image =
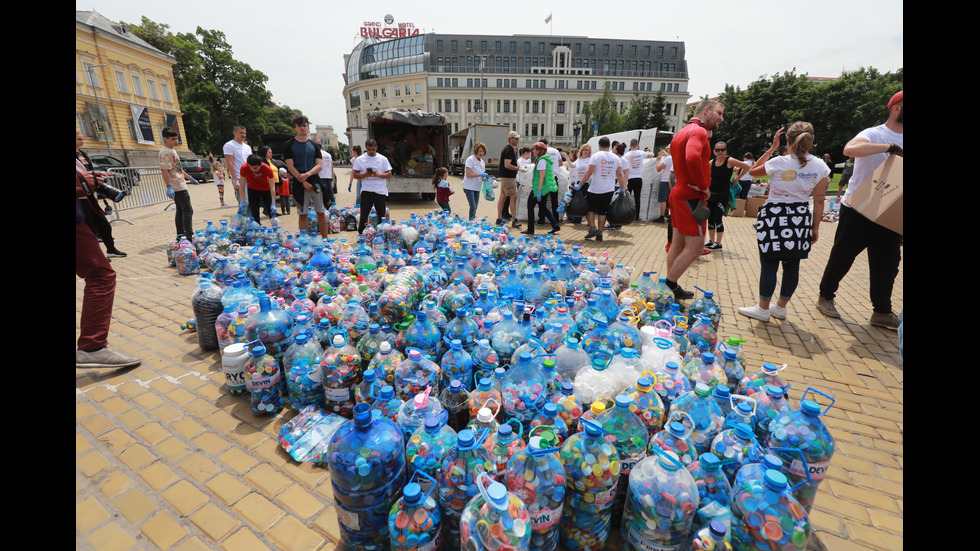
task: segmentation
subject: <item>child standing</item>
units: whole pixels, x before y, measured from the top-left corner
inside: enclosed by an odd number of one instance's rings
[[[450,189],[449,183],[447,179],[448,175],[448,168],[441,167],[436,170],[432,181],[433,185],[436,189],[436,199],[437,203],[443,210],[451,212],[449,200],[450,196],[454,194],[454,190]]]
[[[219,194],[220,206],[223,208],[227,206],[224,201],[224,172],[220,165],[212,164],[212,174]]]
[[[279,184],[276,191],[280,202],[280,209],[283,214],[290,214],[290,208],[291,194],[289,185],[288,172],[285,168],[278,168],[279,180]]]

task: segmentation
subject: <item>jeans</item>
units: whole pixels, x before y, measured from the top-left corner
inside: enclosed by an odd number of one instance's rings
[[[553,215],[552,210],[547,207],[548,198],[553,194],[547,193],[542,195],[539,210],[544,214],[554,228],[558,227],[557,219]],[[536,195],[532,192],[528,197],[527,207],[528,211],[528,232],[533,232],[535,219],[534,214],[534,209],[538,202]],[[552,207],[554,208],[554,203],[552,203]]]
[[[820,296],[827,299],[834,299],[841,281],[848,272],[857,256],[867,248],[870,276],[870,294],[874,312],[891,314],[891,296],[901,257],[901,235],[871,221],[850,207],[841,204],[838,226],[832,249],[819,286]]]
[[[797,287],[799,282],[800,259],[790,260],[785,260],[761,259],[761,271],[759,287],[760,300],[771,300],[772,296],[775,291],[776,286],[777,272],[781,262],[784,269],[780,289],[779,299],[789,301]]]
[[[480,197],[480,190],[475,190],[463,189],[464,192],[467,199],[469,206],[468,220],[475,220],[476,212]]]
[[[76,275],[83,279],[85,283],[77,344],[77,350],[92,351],[106,346],[116,284],[116,274],[98,243],[94,234],[85,222],[76,222]]]
[[[175,214],[175,223],[177,235],[183,235],[189,240],[193,239],[193,210],[190,199],[189,192],[186,190],[174,192]]]
[[[451,212],[451,209],[449,201],[437,201],[437,203],[442,210]]]
[[[372,207],[376,210],[379,220],[385,219],[386,207],[386,202],[387,196],[379,193],[367,191],[362,191],[361,195],[360,216],[358,227],[358,233],[362,234],[367,225]]]

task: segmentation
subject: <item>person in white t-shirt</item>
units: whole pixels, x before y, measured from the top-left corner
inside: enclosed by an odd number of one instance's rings
[[[831,171],[823,161],[809,153],[814,143],[813,127],[809,122],[797,121],[790,126],[786,133],[789,154],[771,159],[772,153],[778,150],[782,128],[775,133],[772,146],[749,171],[754,176],[771,175],[769,196],[760,210],[755,224],[760,254],[761,267],[758,304],[737,309],[741,315],[768,322],[769,316],[786,320],[786,306],[798,286],[801,260],[807,258],[810,249],[818,240],[818,231],[823,212],[825,193]],[[777,273],[782,264],[782,281],[776,305],[771,305],[772,296],[775,291]],[[808,203],[812,191],[814,205],[812,213]]]
[[[630,150],[622,157],[628,162],[629,170],[626,176],[629,190],[633,196],[637,211],[636,221],[639,221],[640,196],[643,184],[642,175],[642,167],[645,159],[655,157],[651,152],[643,151],[639,150],[639,140],[634,138],[630,143]]]
[[[247,201],[246,192],[241,188],[240,179],[241,168],[245,163],[248,157],[252,152],[251,146],[246,143],[246,130],[244,126],[240,125],[236,125],[233,129],[233,139],[225,143],[223,147],[223,153],[227,169],[227,174],[232,183],[236,196],[240,202]]]
[[[335,203],[336,184],[333,181],[333,170],[332,155],[325,149],[321,149],[322,159],[322,167],[319,174],[323,196],[324,206],[328,208],[331,204]]]
[[[740,170],[740,171],[736,178],[741,188],[739,194],[738,198],[746,200],[753,181],[753,179],[750,174],[750,168],[754,165],[755,161],[754,155],[750,152],[743,153],[743,162],[750,166],[748,169]]]
[[[904,141],[903,90],[891,97],[887,106],[888,118],[884,124],[863,130],[844,146],[843,154],[855,158],[853,172],[841,204],[839,221],[832,249],[819,286],[818,311],[829,317],[840,318],[834,300],[841,281],[847,273],[858,255],[867,248],[870,276],[870,291],[873,313],[869,321],[872,325],[893,330],[898,330],[898,317],[891,309],[891,296],[901,260],[901,235],[864,217],[848,203],[854,192],[867,182],[877,168],[893,154],[904,156]]]
[[[652,222],[663,223],[667,218],[667,202],[671,187],[670,184],[670,177],[673,171],[673,160],[670,153],[670,147],[668,146],[662,150],[658,155],[658,160],[656,168],[660,175],[660,180],[658,192],[658,201],[660,205],[660,217]]]
[[[477,142],[473,148],[473,154],[466,159],[464,168],[465,174],[462,182],[462,186],[469,205],[468,219],[472,220],[476,217],[476,212],[482,188],[482,178],[488,177],[483,159],[487,152],[486,145],[481,142]]]
[[[603,136],[598,140],[599,151],[589,157],[589,166],[582,178],[582,182],[589,182],[587,197],[590,209],[586,216],[589,226],[589,230],[585,237],[587,239],[595,237],[597,241],[602,241],[602,232],[605,226],[607,211],[617,184],[621,190],[626,191],[626,182],[624,177],[621,159],[609,150],[610,144],[608,137]]]
[[[361,182],[360,216],[357,233],[362,234],[370,217],[371,207],[375,209],[379,220],[386,219],[386,201],[388,192],[386,180],[392,178],[392,167],[387,158],[377,152],[379,144],[373,139],[368,139],[365,143],[365,153],[353,160],[352,171],[353,176]]]

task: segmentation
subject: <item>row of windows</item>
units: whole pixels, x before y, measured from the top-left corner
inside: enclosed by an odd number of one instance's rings
[[[548,64],[548,58],[540,57],[514,57],[484,56],[482,68],[480,56],[437,57],[435,65],[430,69],[434,72],[479,72],[484,71],[492,73],[533,73],[535,68],[555,68]],[[583,69],[590,69],[593,74],[624,76],[663,76],[676,73],[678,63],[655,63],[651,61],[628,60],[592,59],[577,58],[570,62],[570,68]]]
[[[381,87],[368,90],[364,90],[365,96],[364,100],[379,99],[379,89],[381,99],[387,98],[387,87]],[[405,96],[412,96],[412,85],[408,84],[404,84],[403,86],[395,85],[393,87],[395,97],[401,97],[403,90]],[[349,96],[351,108],[355,108],[360,106],[360,90],[352,90]],[[422,83],[414,83],[415,95],[422,95]]]
[[[120,69],[113,70],[117,92],[122,95],[132,94],[137,97],[163,101],[169,103],[173,103],[170,87],[167,82],[159,82],[159,90],[157,81],[149,77],[145,77],[145,89],[144,85],[144,77],[138,74],[132,74]],[[82,62],[84,80],[88,86],[98,89],[102,88],[99,77],[99,73],[91,63]]]
[[[546,79],[525,79],[525,89],[547,89],[547,83]],[[436,87],[459,87],[459,78],[436,78]],[[466,87],[488,88],[488,79],[466,78]],[[597,90],[597,81],[587,81],[577,80],[575,90]],[[496,88],[517,88],[518,79],[496,79]],[[632,82],[632,91],[653,91],[653,82]],[[680,92],[680,83],[660,83],[660,91],[671,92]],[[555,80],[552,86],[557,89],[571,89],[570,80]],[[625,81],[611,81],[611,88],[615,91],[626,91]]]
[[[424,40],[424,36],[420,35],[397,40],[392,40],[366,46],[363,50],[361,59],[362,63],[369,63],[415,55],[422,55],[425,51]]]
[[[670,57],[676,58],[679,54],[679,46],[672,46],[668,48],[662,45],[653,50],[651,45],[643,45],[641,50],[636,44],[631,44],[627,47],[623,44],[616,44],[612,49],[610,44],[602,44],[600,48],[596,43],[589,43],[586,48],[589,54],[595,55],[600,50],[602,55],[607,56],[614,50],[615,55],[624,56],[628,50],[630,56],[637,56],[640,51],[643,56],[650,57],[655,51],[657,56],[662,58],[669,53]],[[553,44],[546,50],[546,42],[537,42],[537,53],[548,53],[561,44]],[[489,40],[480,40],[478,49],[482,52],[491,52]],[[500,53],[504,51],[503,40],[494,40],[492,51]],[[531,41],[524,41],[522,47],[523,53],[531,53],[534,49]],[[508,52],[513,53],[518,52],[518,41],[508,41]],[[575,54],[581,54],[585,48],[582,42],[571,45]],[[459,47],[459,40],[450,40],[451,51],[457,51]],[[436,51],[444,51],[444,40],[436,40]],[[465,40],[465,49],[472,50],[474,46],[474,40]]]

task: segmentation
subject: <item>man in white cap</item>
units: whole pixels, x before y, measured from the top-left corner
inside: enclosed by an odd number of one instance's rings
[[[519,168],[517,164],[518,154],[516,147],[521,137],[516,131],[509,131],[507,139],[508,143],[504,147],[500,156],[500,167],[499,171],[500,193],[497,206],[498,217],[494,224],[499,225],[503,223],[503,212],[505,203],[509,197],[509,209],[512,219],[512,227],[517,228],[523,227],[518,221],[516,215],[518,199],[518,194],[516,180],[517,173]]]

